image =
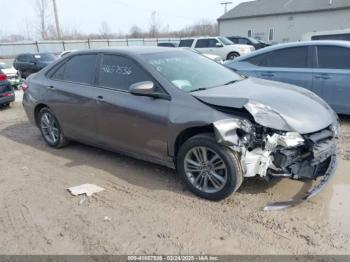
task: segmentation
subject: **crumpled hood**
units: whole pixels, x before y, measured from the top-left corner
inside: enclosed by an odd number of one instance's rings
[[[295,86],[278,82],[271,81],[254,78],[250,78],[231,85],[223,86],[193,93],[195,97],[205,103],[212,105],[238,109],[248,108],[247,103],[252,102],[259,103],[270,108],[280,115],[287,125],[282,131],[295,131],[301,134],[307,134],[316,132],[329,126],[336,121],[336,116],[333,110],[320,98],[313,93],[305,89]],[[273,123],[264,126],[280,130]],[[258,123],[264,125],[258,121],[253,114],[253,116]]]

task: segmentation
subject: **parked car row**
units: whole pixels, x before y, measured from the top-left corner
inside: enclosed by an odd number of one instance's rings
[[[7,106],[9,106],[11,102],[14,102],[15,100],[15,94],[13,88],[8,80],[7,76],[1,69],[0,71],[0,107]]]
[[[227,61],[226,66],[244,75],[293,84],[310,90],[325,100],[337,113],[344,114],[350,114],[350,43],[346,41],[311,41],[307,42],[302,42],[277,45],[260,50],[244,57],[238,58],[234,61]]]
[[[35,73],[39,71],[57,59],[58,58],[54,55],[50,53],[38,53],[34,54],[28,53],[17,55],[13,63],[14,68],[19,72],[22,78],[27,78],[30,74]]]

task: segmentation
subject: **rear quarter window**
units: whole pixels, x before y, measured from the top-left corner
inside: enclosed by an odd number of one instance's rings
[[[194,40],[192,39],[188,39],[186,40],[181,40],[179,46],[180,47],[192,47]]]

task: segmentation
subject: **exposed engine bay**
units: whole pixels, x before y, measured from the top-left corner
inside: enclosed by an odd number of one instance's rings
[[[319,183],[312,189],[301,199],[294,199],[290,201],[270,204],[263,209],[266,210],[281,210],[293,206],[311,198],[321,191],[333,175],[336,168],[336,147],[339,128],[338,123],[328,127],[315,133],[302,135],[297,132],[292,132],[280,131],[265,127],[259,124],[251,122],[245,119],[229,119],[214,123],[214,126],[218,142],[224,144],[240,154],[241,158],[241,163],[244,170],[245,177],[254,177],[258,176],[264,178],[283,177],[305,182],[320,179]]]

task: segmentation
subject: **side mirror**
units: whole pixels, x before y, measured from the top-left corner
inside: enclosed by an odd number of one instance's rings
[[[218,48],[223,47],[223,44],[219,43],[216,43],[216,47],[220,47]]]
[[[155,86],[153,82],[149,81],[144,81],[146,82],[139,82],[134,84],[130,86],[130,93],[134,95],[143,96],[152,96],[155,92]]]
[[[146,81],[144,82],[139,82],[132,85],[131,85],[129,89],[131,94],[138,96],[145,96],[152,97],[156,99],[160,99],[171,100],[170,96],[168,94],[164,93],[157,93],[156,90],[155,84],[151,81]]]

